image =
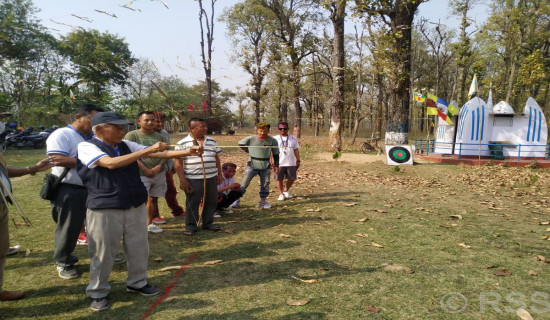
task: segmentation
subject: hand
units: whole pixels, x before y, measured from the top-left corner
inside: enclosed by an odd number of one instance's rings
[[[202,155],[204,151],[204,146],[200,144],[198,145],[200,146],[193,146],[189,149],[190,153],[190,155]]]
[[[169,149],[169,145],[166,143],[162,142],[158,142],[148,148],[153,152],[161,152]]]
[[[180,189],[187,193],[191,190],[191,186],[190,185],[186,179],[184,179],[180,181]]]
[[[156,174],[153,169],[145,169],[144,172],[145,176],[151,178],[153,178]]]
[[[218,185],[222,184],[223,180],[223,175],[218,174],[217,179],[217,185]]]
[[[62,159],[66,158],[66,156],[57,154],[53,154],[48,157],[48,161],[51,165],[52,166],[62,166]]]
[[[300,162],[299,159],[296,163],[296,168],[297,170],[300,166]]]
[[[51,168],[52,166],[49,158],[47,158],[41,160],[35,164],[35,168],[32,168],[32,171],[36,173],[37,172],[43,171]]]
[[[229,186],[230,190],[235,191],[241,190],[240,189],[240,184],[238,183],[234,183]]]

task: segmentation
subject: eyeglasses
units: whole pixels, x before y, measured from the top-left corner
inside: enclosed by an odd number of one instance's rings
[[[280,127],[280,128],[277,129],[279,130],[287,130],[290,128],[284,128]]]

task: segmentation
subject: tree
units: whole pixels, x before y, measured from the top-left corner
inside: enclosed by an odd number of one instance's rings
[[[209,115],[212,114],[212,52],[213,50],[212,45],[214,37],[214,26],[215,4],[217,0],[210,0],[211,5],[210,16],[203,7],[203,0],[198,0],[200,10],[199,14],[199,18],[201,33],[201,53],[203,68],[205,72],[206,94],[205,96]],[[205,49],[205,37],[204,30],[206,27],[206,52]]]
[[[317,5],[317,1],[305,0],[259,0],[262,5],[272,11],[276,18],[276,27],[274,30],[274,34],[279,40],[282,45],[291,65],[291,78],[293,89],[293,101],[295,112],[294,134],[298,137],[301,137],[302,117],[302,110],[300,104],[300,80],[302,75],[300,67],[301,61],[306,57],[312,53],[316,38],[314,33],[316,21],[318,21]]]
[[[155,101],[152,99],[153,93],[157,90],[152,86],[151,81],[158,81],[161,77],[158,71],[151,60],[147,59],[140,59],[135,63],[133,64],[129,71],[128,85],[126,87],[125,94],[127,98],[127,104],[137,107],[135,111],[136,114],[142,111],[150,110],[155,105]]]
[[[388,28],[393,40],[393,49],[389,54],[393,67],[388,73],[389,88],[390,92],[389,97],[389,104],[388,121],[386,127],[385,144],[407,144],[409,132],[409,112],[411,73],[411,31],[415,13],[421,3],[426,2],[423,0],[355,0],[357,12],[363,15],[368,19],[374,19],[379,18],[384,25]]]
[[[273,28],[271,25],[274,18],[272,13],[260,4],[259,0],[245,0],[224,12],[221,20],[227,22],[229,36],[233,39],[234,58],[251,77],[249,84],[252,88],[248,95],[254,102],[254,121],[256,125],[260,121],[261,101],[266,92],[262,85],[272,60],[265,56],[269,53],[269,45],[272,43],[270,39],[270,33]]]
[[[344,26],[347,0],[331,0],[324,4],[330,12],[330,19],[333,25],[333,43],[331,63],[331,67],[333,83],[332,96],[332,108],[329,133],[329,141],[331,148],[341,152],[342,148],[342,140],[341,136],[342,130],[342,117],[344,106],[344,70],[345,66],[344,37]]]
[[[127,82],[129,68],[133,64],[135,60],[132,56],[127,43],[122,39],[108,33],[109,32],[101,33],[97,30],[93,29],[89,31],[83,30],[76,30],[65,36],[62,36],[60,47],[62,54],[68,56],[78,70],[77,75],[79,79],[86,79],[88,84],[92,86],[92,93],[96,99],[100,99],[103,90],[110,84],[120,85],[124,86]]]

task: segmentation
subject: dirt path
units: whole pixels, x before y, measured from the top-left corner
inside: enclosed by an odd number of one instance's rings
[[[356,164],[377,162],[378,161],[386,163],[386,156],[383,154],[377,155],[357,153],[343,153],[338,161],[342,162],[346,162]],[[324,153],[319,153],[315,155],[316,159],[327,162],[334,161],[333,157],[333,153],[323,152]]]

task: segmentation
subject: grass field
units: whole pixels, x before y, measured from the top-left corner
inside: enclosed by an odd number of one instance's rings
[[[346,157],[359,147],[347,146],[338,162],[321,156],[326,149],[326,138],[303,137],[301,141],[302,166],[295,187],[290,191],[298,197],[282,202],[276,201],[276,192],[268,200],[274,207],[268,211],[255,208],[258,198],[257,177],[252,183],[239,209],[216,221],[223,229],[218,233],[201,232],[191,238],[182,234],[184,223],[171,217],[163,201],[161,211],[168,220],[164,233],[150,235],[149,281],[161,289],[173,286],[165,299],[153,309],[152,305],[159,297],[142,297],[125,292],[126,266],[116,266],[111,276],[111,309],[100,313],[91,312],[85,290],[88,280],[87,247],[77,247],[75,254],[81,259],[77,267],[83,276],[75,280],[63,280],[57,276],[52,257],[54,226],[48,203],[39,199],[38,194],[43,174],[12,179],[15,196],[33,223],[32,227],[10,225],[11,243],[23,245],[23,252],[7,259],[4,287],[8,290],[21,289],[29,293],[24,300],[0,303],[0,319],[140,319],[151,309],[150,319],[521,319],[515,311],[522,307],[536,319],[550,319],[549,253],[550,225],[550,170],[493,166],[471,167],[420,163],[413,166],[387,167],[377,155]],[[44,151],[7,151],[9,165],[15,166],[32,164],[40,158]],[[237,178],[239,182],[247,156],[239,150],[227,148],[221,159],[239,164]],[[232,145],[243,136],[217,136],[219,145]],[[188,264],[185,270],[161,271],[164,267]],[[204,262],[222,260],[210,266]]]

